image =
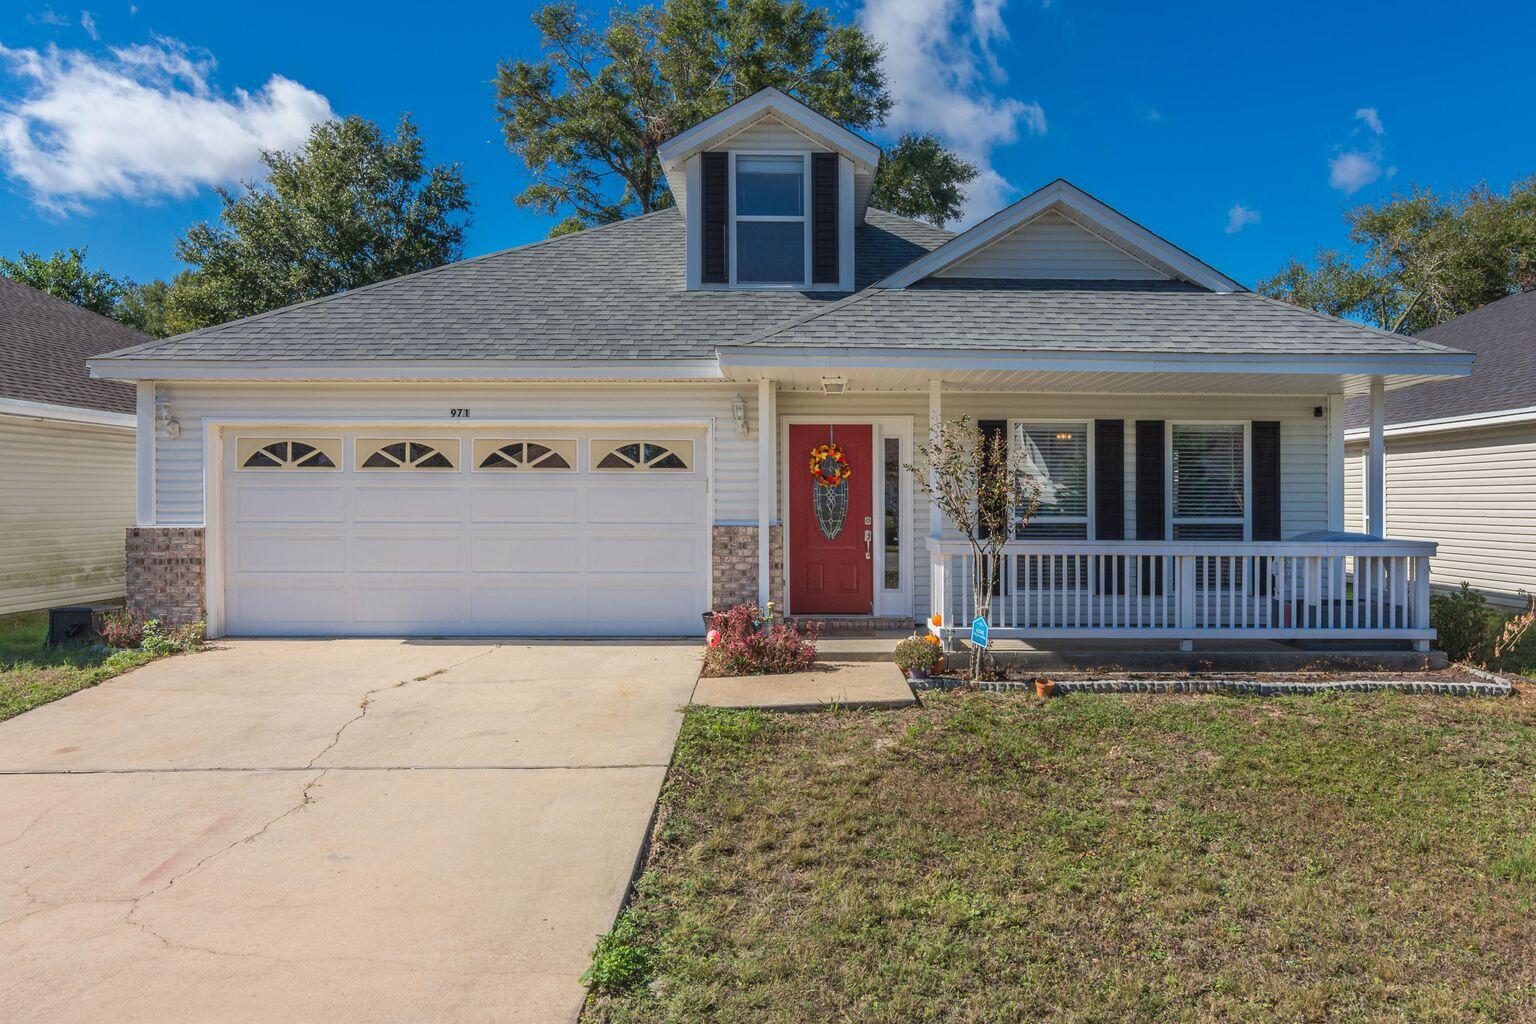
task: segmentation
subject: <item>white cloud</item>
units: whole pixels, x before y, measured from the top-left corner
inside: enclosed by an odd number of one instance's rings
[[[89,11],[81,11],[81,25],[92,40],[99,40],[100,36],[93,14]]]
[[[1340,153],[1329,161],[1331,187],[1342,191],[1349,195],[1374,182],[1381,176],[1382,171],[1379,156],[1373,153],[1351,150]]]
[[[1008,0],[865,0],[857,20],[886,50],[885,68],[895,105],[888,126],[895,131],[933,132],[962,157],[979,165],[982,174],[967,189],[961,225],[973,223],[999,209],[1017,190],[992,167],[991,154],[997,147],[1016,142],[1023,133],[1043,135],[1048,129],[1045,111],[1039,103],[1003,95],[1007,75],[996,50],[1009,40],[1002,14]]]
[[[1329,161],[1329,179],[1331,187],[1350,195],[1382,178],[1385,136],[1384,126],[1376,107],[1361,107],[1354,112],[1354,120],[1360,122],[1350,133],[1353,144],[1351,148],[1340,148]],[[1398,172],[1395,166],[1387,169],[1385,173],[1389,179]]]
[[[112,48],[106,56],[72,50],[0,49],[0,66],[20,88],[17,98],[0,100],[0,165],[10,177],[28,187],[39,205],[58,213],[83,210],[87,201],[117,197],[153,201],[259,173],[259,151],[301,144],[313,124],[333,116],[325,96],[276,74],[254,93],[239,88],[225,95],[210,84],[215,61],[175,40],[159,38],[153,44]]]
[[[1261,222],[1261,215],[1258,211],[1247,208],[1240,203],[1236,203],[1228,210],[1228,220],[1225,230],[1227,234],[1234,234],[1240,231],[1249,224],[1257,224]]]
[[[68,19],[49,8],[45,8],[42,12],[35,14],[29,14],[27,18],[28,22],[35,25],[41,25],[51,27],[64,27],[70,24]]]

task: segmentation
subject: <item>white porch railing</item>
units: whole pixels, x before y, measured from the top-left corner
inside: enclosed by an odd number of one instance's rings
[[[1429,619],[1429,559],[1437,549],[1434,543],[1399,541],[1186,542],[1082,541],[1017,541],[1006,545],[988,620],[994,638],[1173,638],[1188,642],[1202,638],[1317,639],[1408,639],[1424,650],[1434,635]],[[964,540],[929,540],[932,606],[943,625],[929,628],[947,640],[968,634],[973,613],[973,553]]]

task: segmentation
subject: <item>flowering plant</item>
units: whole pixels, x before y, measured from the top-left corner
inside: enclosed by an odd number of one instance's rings
[[[819,485],[826,487],[835,486],[851,477],[851,468],[844,450],[835,443],[828,442],[817,446],[810,451],[809,470]]]
[[[944,654],[941,641],[932,632],[908,637],[900,641],[894,651],[893,660],[902,671],[921,676],[929,675],[942,662]]]
[[[815,662],[818,631],[813,624],[802,631],[791,625],[764,619],[755,603],[737,604],[726,611],[712,613],[709,632],[712,637],[706,649],[703,670],[704,676],[730,676],[785,673],[810,669]]]

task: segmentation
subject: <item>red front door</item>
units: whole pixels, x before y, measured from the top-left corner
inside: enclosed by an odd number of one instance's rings
[[[871,425],[790,425],[788,436],[787,471],[789,475],[790,583],[790,611],[794,614],[870,614],[873,610],[873,487],[875,471]],[[825,487],[813,476],[810,466],[813,451],[827,443],[841,449],[847,461],[848,480],[834,487]],[[830,476],[832,467],[823,463]]]

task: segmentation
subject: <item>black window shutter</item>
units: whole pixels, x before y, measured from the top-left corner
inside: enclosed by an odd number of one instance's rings
[[[838,155],[834,153],[813,153],[812,158],[812,283],[835,284],[840,280],[839,266],[838,219]]]
[[[1008,426],[1006,420],[997,420],[986,419],[977,421],[977,425],[982,435],[984,446],[984,457],[989,458],[994,438],[1000,436],[1006,451]]]
[[[1098,540],[1121,540],[1125,539],[1124,492],[1124,422],[1120,420],[1096,420],[1094,424],[1095,470],[1095,535]]]
[[[1167,540],[1165,517],[1165,430],[1163,421],[1136,421],[1135,481],[1136,491],[1136,540]]]
[[[729,282],[728,267],[728,226],[727,222],[728,154],[724,152],[704,152],[702,156],[702,195],[701,199],[702,225],[701,280],[706,283],[725,283]]]
[[[1136,540],[1167,540],[1167,525],[1165,519],[1165,425],[1163,421],[1137,421],[1135,461],[1136,487]],[[1162,594],[1168,560],[1146,556],[1139,559],[1138,571],[1142,594]]]
[[[1252,514],[1252,534],[1255,541],[1281,541],[1281,456],[1280,423],[1276,421],[1253,421],[1251,425],[1253,503]]]

